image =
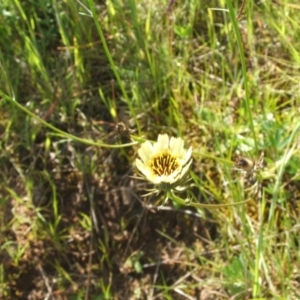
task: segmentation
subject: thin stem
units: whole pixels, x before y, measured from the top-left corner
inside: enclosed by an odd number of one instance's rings
[[[118,145],[114,145],[97,142],[91,140],[85,139],[83,139],[68,133],[61,130],[56,127],[45,121],[16,101],[10,97],[6,95],[0,90],[0,94],[3,98],[11,103],[31,117],[37,120],[38,122],[47,127],[53,131],[57,133],[58,136],[68,138],[74,141],[76,141],[82,143],[99,147],[108,148],[118,148],[129,147],[139,143],[135,141],[131,143],[124,144]],[[135,138],[131,136],[131,138],[135,140]]]
[[[238,27],[237,20],[233,9],[232,2],[231,0],[226,0],[226,1],[229,11],[230,18],[233,25],[234,30],[237,40],[238,49],[239,49],[241,63],[242,67],[242,71],[244,82],[245,95],[246,99],[245,98],[246,112],[247,112],[250,123],[250,127],[252,134],[255,146],[255,150],[257,154],[258,153],[258,149],[256,133],[255,133],[253,120],[252,113],[250,107],[250,99],[248,83],[248,78],[247,74],[245,58],[243,46],[240,34]]]

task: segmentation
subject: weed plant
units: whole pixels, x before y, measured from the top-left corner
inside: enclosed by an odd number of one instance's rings
[[[104,299],[300,299],[299,183],[299,138],[300,26],[299,21],[300,5],[295,1],[221,1],[67,0],[1,0],[0,5],[0,168],[0,299],[100,300]],[[160,133],[184,139],[187,148],[191,146],[193,150],[189,189],[166,203],[160,193],[142,197],[153,185],[137,178],[138,173],[134,164],[140,144],[147,140],[154,141]],[[178,201],[193,194],[192,203]]]

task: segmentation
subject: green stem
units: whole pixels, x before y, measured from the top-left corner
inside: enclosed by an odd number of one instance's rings
[[[35,119],[40,123],[57,133],[58,136],[68,138],[74,141],[75,141],[86,144],[104,148],[118,148],[129,147],[134,145],[137,144],[139,139],[131,136],[132,139],[135,140],[134,142],[125,144],[117,145],[106,144],[104,143],[92,141],[93,140],[83,139],[63,131],[50,124],[39,117],[10,97],[6,95],[0,90],[0,95],[6,100],[24,112],[31,117]]]
[[[240,57],[242,68],[242,72],[244,81],[245,97],[246,97],[245,101],[246,109],[250,123],[250,127],[255,145],[255,149],[256,153],[258,153],[258,149],[256,133],[255,134],[253,119],[250,107],[250,99],[248,83],[248,78],[247,74],[245,58],[243,46],[240,34],[238,27],[237,21],[232,4],[232,0],[226,0],[226,1],[229,11],[230,18],[233,25],[234,31],[237,39],[237,43],[240,55]]]
[[[181,205],[190,206],[198,208],[214,208],[227,207],[245,204],[245,203],[249,202],[252,198],[250,198],[246,200],[232,203],[218,204],[205,204],[201,203],[189,202],[175,195],[174,191],[168,191],[167,193],[167,197],[172,200]]]

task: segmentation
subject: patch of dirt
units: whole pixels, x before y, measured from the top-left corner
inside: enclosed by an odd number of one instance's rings
[[[132,161],[127,157],[132,157],[133,149],[113,150],[104,150],[83,146],[78,147],[68,144],[60,145],[58,156],[58,146],[53,143],[49,156],[36,160],[34,154],[40,153],[44,143],[39,142],[28,160],[28,151],[20,151],[19,159],[25,169],[34,171],[29,176],[32,183],[31,191],[19,180],[10,182],[11,189],[15,191],[18,198],[6,191],[6,203],[7,215],[6,224],[10,224],[10,230],[2,236],[4,241],[14,243],[14,251],[20,251],[20,246],[24,248],[19,260],[12,261],[7,253],[3,253],[5,281],[10,283],[5,292],[10,299],[27,299],[31,300],[48,299],[62,300],[81,295],[81,300],[87,295],[89,300],[103,292],[95,288],[100,282],[105,286],[110,286],[111,299],[143,299],[149,291],[157,299],[163,299],[163,295],[158,293],[152,285],[171,285],[190,271],[191,265],[201,263],[190,249],[197,248],[202,252],[210,247],[208,241],[216,237],[217,232],[214,224],[202,220],[192,208],[160,210],[146,206],[145,200],[140,197],[144,192],[145,184],[133,178]],[[94,172],[87,167],[93,158]],[[196,295],[201,292],[196,289],[191,289],[191,294]],[[187,214],[186,209],[194,214]],[[83,162],[87,158],[89,163]]]

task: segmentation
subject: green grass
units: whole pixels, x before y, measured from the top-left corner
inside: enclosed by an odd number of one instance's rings
[[[123,1],[119,0],[101,1],[35,1],[3,0],[0,4],[0,136],[0,177],[0,298],[7,299],[224,299],[296,299],[300,298],[299,215],[299,147],[298,143],[299,119],[300,44],[299,5],[288,1],[247,1],[239,19],[235,18],[241,8],[241,1],[173,1]],[[194,197],[190,205],[181,205],[171,200],[158,209],[164,199],[163,195],[143,197],[152,186],[146,182],[136,179],[137,172],[134,163],[140,143],[148,139],[155,140],[160,132],[184,138],[186,146],[193,146],[192,182],[188,193]],[[263,152],[265,165],[258,177],[259,191],[232,169],[235,157],[241,155],[257,161]],[[117,122],[123,122],[129,127],[133,143],[125,136],[114,137],[114,129]],[[244,202],[239,205],[228,205],[236,202]]]

